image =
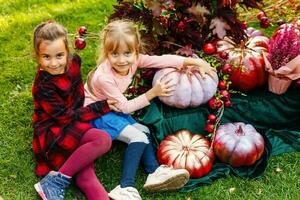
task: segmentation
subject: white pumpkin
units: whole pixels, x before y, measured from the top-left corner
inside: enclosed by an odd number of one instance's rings
[[[156,72],[155,76],[154,76],[152,84],[154,85],[157,80],[163,78],[167,79],[171,78],[171,82],[175,84],[176,86],[175,90],[172,96],[166,97],[158,97],[162,102],[170,106],[179,108],[196,107],[202,104],[207,103],[209,99],[213,97],[217,90],[218,81],[218,77],[216,73],[214,73],[214,79],[209,76],[210,75],[205,75],[205,79],[201,77],[199,72],[195,66],[190,66],[184,69],[166,68],[160,70]]]

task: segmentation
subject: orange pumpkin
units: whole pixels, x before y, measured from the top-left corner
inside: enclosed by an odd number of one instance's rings
[[[226,52],[228,55],[226,62],[231,64],[234,66],[231,74],[230,75],[229,80],[232,81],[231,87],[232,87],[241,91],[246,92],[258,87],[262,86],[266,82],[267,78],[267,74],[265,70],[265,63],[261,52],[267,52],[268,48],[268,43],[269,39],[267,37],[263,36],[261,32],[256,30],[253,28],[249,28],[245,31],[249,38],[246,38],[239,43],[235,43],[232,38],[228,37],[224,37],[224,39],[219,41],[216,43],[217,49],[217,53]]]
[[[157,154],[158,160],[161,164],[172,165],[174,168],[179,169],[183,168],[189,171],[191,178],[198,178],[208,174],[212,167],[214,159],[214,154],[212,149],[210,149],[210,143],[204,136],[197,134],[193,135],[190,131],[185,129],[181,129],[173,135],[168,135],[160,144]]]

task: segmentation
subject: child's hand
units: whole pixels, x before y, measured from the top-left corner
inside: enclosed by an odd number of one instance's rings
[[[122,112],[114,105],[118,102],[116,100],[112,100],[108,99],[107,102],[109,106],[110,109],[117,112]]]
[[[157,96],[171,96],[173,93],[175,89],[176,84],[172,81],[172,78],[165,79],[163,78],[158,80],[157,80],[154,86],[153,87],[154,90]]]
[[[173,95],[174,89],[175,91],[176,83],[175,84],[172,78],[164,79],[163,77],[162,79],[158,79],[155,83],[153,87],[147,92],[146,91],[146,96],[149,101],[156,97],[161,96],[169,96]]]
[[[198,66],[198,70],[202,78],[205,78],[205,74],[209,75],[210,77],[214,79],[215,78],[214,73],[216,73],[216,69],[212,68],[209,63],[208,64],[205,60],[196,58],[187,58],[184,60],[183,67],[191,66],[189,65]]]
[[[215,78],[214,73],[216,73],[216,69],[211,67],[210,64],[203,60],[202,61],[198,66],[200,67],[198,69],[200,74],[202,78],[206,76],[204,75],[207,74],[212,78],[214,79]]]

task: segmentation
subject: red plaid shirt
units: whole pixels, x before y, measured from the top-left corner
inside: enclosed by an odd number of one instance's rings
[[[34,102],[34,113],[32,122],[34,130],[34,134],[32,144],[37,163],[35,171],[37,175],[42,176],[46,175],[51,170],[58,170],[77,147],[83,134],[92,127],[88,122],[110,111],[109,107],[106,101],[96,102],[85,107],[83,107],[84,95],[84,89],[80,69],[81,61],[79,55],[73,55],[69,62],[67,70],[64,74],[56,75],[52,75],[45,71],[39,69],[36,75],[32,89],[32,93]]]

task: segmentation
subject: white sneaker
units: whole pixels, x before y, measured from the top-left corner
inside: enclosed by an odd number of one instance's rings
[[[142,200],[142,199],[139,193],[136,188],[132,187],[129,187],[121,188],[119,184],[117,187],[116,187],[111,191],[108,194],[109,197],[114,200]]]
[[[188,181],[190,176],[189,177],[189,172],[185,169],[173,169],[173,167],[170,167],[165,165],[161,165],[156,169],[154,173],[148,175],[145,185],[142,187],[147,191],[158,191],[175,190],[180,188],[184,186]]]

